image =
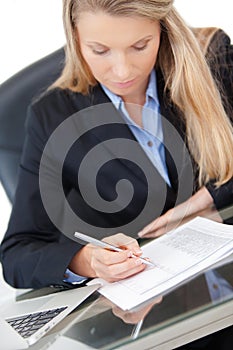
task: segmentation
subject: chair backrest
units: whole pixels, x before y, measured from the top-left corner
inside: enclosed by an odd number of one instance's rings
[[[27,108],[33,97],[37,96],[45,90],[59,76],[64,65],[64,49],[62,48],[32,64],[10,78],[2,84],[0,86],[0,180],[10,201],[12,202],[17,184],[17,175],[25,134],[24,126],[26,117]]]

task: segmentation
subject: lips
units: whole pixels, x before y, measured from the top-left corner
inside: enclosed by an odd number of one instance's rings
[[[133,80],[129,80],[125,82],[115,82],[113,83],[116,87],[121,88],[125,88],[129,87],[133,85],[135,81],[135,79],[131,79]]]

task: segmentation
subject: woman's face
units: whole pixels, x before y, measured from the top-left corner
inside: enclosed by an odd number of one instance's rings
[[[77,27],[77,34],[79,38],[81,52],[85,60],[89,66],[96,80],[107,87],[112,92],[122,97],[125,102],[132,102],[137,103],[137,99],[140,99],[145,93],[149,75],[155,64],[160,42],[160,26],[159,21],[154,21],[141,17],[125,17],[111,16],[102,12],[93,13],[89,12],[85,12],[81,14]]]

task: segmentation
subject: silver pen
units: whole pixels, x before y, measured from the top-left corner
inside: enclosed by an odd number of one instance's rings
[[[97,246],[114,251],[119,252],[123,251],[124,250],[120,248],[103,241],[97,239],[79,232],[75,232],[74,236],[78,239],[86,243],[90,243],[96,246]],[[145,264],[152,267],[156,266],[152,263],[153,262],[148,261],[144,258],[143,257],[139,257],[140,260]],[[138,258],[138,257],[132,254],[132,258]]]

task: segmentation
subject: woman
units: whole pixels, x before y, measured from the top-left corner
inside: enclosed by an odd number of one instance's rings
[[[202,211],[212,211],[232,204],[233,192],[233,148],[232,127],[230,122],[232,102],[232,50],[227,37],[222,31],[211,30],[206,55],[217,85],[214,80],[201,50],[206,42],[203,38],[204,32],[196,32],[189,29],[173,7],[173,1],[151,1],[63,0],[64,22],[67,41],[65,66],[61,76],[45,94],[32,104],[29,110],[27,133],[21,165],[18,188],[8,230],[2,243],[2,258],[5,280],[13,286],[23,288],[37,288],[52,284],[67,285],[73,278],[78,281],[99,276],[109,281],[116,281],[140,272],[146,267],[139,258],[131,258],[132,254],[140,258],[141,252],[135,237],[139,229],[141,236],[159,235],[164,233],[168,224]],[[63,191],[69,204],[81,223],[73,226],[64,214],[66,207],[64,203],[45,193],[42,179],[39,186],[40,161],[50,139],[67,120],[72,123],[69,132],[77,133],[77,138],[64,158],[62,173]],[[114,155],[99,171],[96,182],[91,183],[92,165],[97,157],[88,162],[83,175],[79,176],[78,172],[86,155],[94,147],[103,142],[99,157],[108,152],[108,139],[115,140],[121,145],[121,140],[128,140],[122,151],[133,143],[129,158]],[[75,230],[85,231],[94,235],[96,231],[113,243],[126,248],[121,252],[114,252],[88,245],[84,247],[69,238]],[[54,175],[58,170],[56,162],[63,162],[59,157],[62,152],[63,139],[68,140],[70,135],[62,132],[58,138],[53,158],[43,165]],[[116,186],[124,178],[129,182],[121,182],[121,193],[130,193],[133,184],[132,201],[125,197],[126,207],[121,205]],[[85,199],[94,199],[97,191],[106,206],[106,213],[95,202],[93,209]],[[98,105],[107,104],[109,123],[104,119],[104,112]],[[94,105],[97,118],[86,116],[85,111],[91,111]],[[110,152],[117,152],[115,143]],[[51,206],[55,213],[55,219],[50,212]],[[69,119],[76,113],[77,119]],[[140,158],[139,166],[134,164]],[[146,113],[152,109],[153,113]]]

